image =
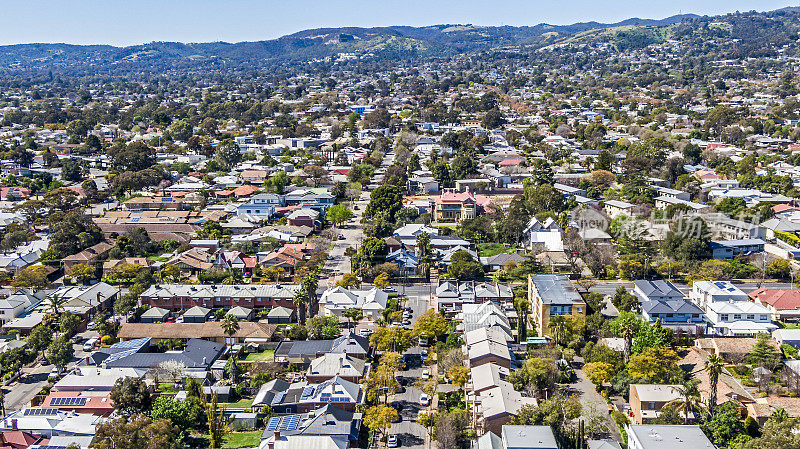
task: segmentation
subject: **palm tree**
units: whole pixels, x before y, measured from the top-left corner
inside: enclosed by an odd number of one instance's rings
[[[713,415],[713,411],[716,406],[717,396],[717,390],[719,377],[724,368],[724,363],[721,357],[716,354],[710,354],[705,363],[705,367],[709,376],[711,389],[709,397],[708,409]]]
[[[561,315],[556,315],[551,318],[549,323],[549,327],[551,331],[553,339],[556,344],[561,344],[566,336],[568,326],[567,321],[565,317]]]
[[[226,315],[220,324],[225,334],[228,336],[229,344],[232,344],[232,339],[233,335],[239,331],[240,327],[238,321],[234,316],[230,315]]]
[[[53,313],[58,314],[60,313],[67,301],[64,297],[57,294],[54,294],[48,297],[48,303],[49,301],[48,307]]]
[[[698,387],[699,381],[695,379],[688,380],[681,385],[673,386],[672,390],[680,397],[672,402],[678,411],[684,413],[684,424],[688,424],[689,418],[689,414],[702,408],[702,402]]]
[[[306,320],[306,313],[307,295],[304,289],[300,288],[295,294],[292,301],[298,313],[298,318],[301,325],[304,325]]]

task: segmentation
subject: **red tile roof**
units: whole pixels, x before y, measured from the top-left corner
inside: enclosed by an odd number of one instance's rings
[[[789,310],[800,309],[800,289],[780,289],[760,288],[749,293],[749,296],[765,305],[768,305],[777,310]]]
[[[258,191],[258,187],[254,185],[243,185],[233,190],[233,193],[238,197],[249,196]]]

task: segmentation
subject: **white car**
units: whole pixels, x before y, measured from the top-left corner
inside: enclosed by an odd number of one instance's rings
[[[427,394],[423,393],[420,396],[419,401],[420,405],[425,406],[429,406],[430,404],[430,399]]]
[[[387,440],[387,446],[390,448],[395,448],[399,447],[399,440],[397,436],[398,435],[389,435],[389,436]]]

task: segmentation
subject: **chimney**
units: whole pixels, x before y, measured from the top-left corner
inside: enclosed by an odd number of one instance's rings
[[[12,419],[12,431],[18,431],[18,428],[17,419]]]

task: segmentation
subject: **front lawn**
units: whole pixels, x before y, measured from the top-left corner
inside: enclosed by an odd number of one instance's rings
[[[238,401],[231,403],[219,403],[220,407],[224,407],[228,409],[248,409],[251,407],[253,400],[252,398],[243,398]]]
[[[499,243],[487,242],[489,243],[481,243],[477,244],[478,251],[480,257],[491,257],[499,254],[506,253],[510,253],[516,250],[516,247],[510,247],[507,245]]]
[[[243,361],[247,362],[268,361],[273,361],[274,350],[266,350],[259,353],[249,353]]]
[[[262,431],[247,431],[245,432],[232,432],[226,435],[222,447],[223,449],[227,449],[250,448],[260,446]]]

